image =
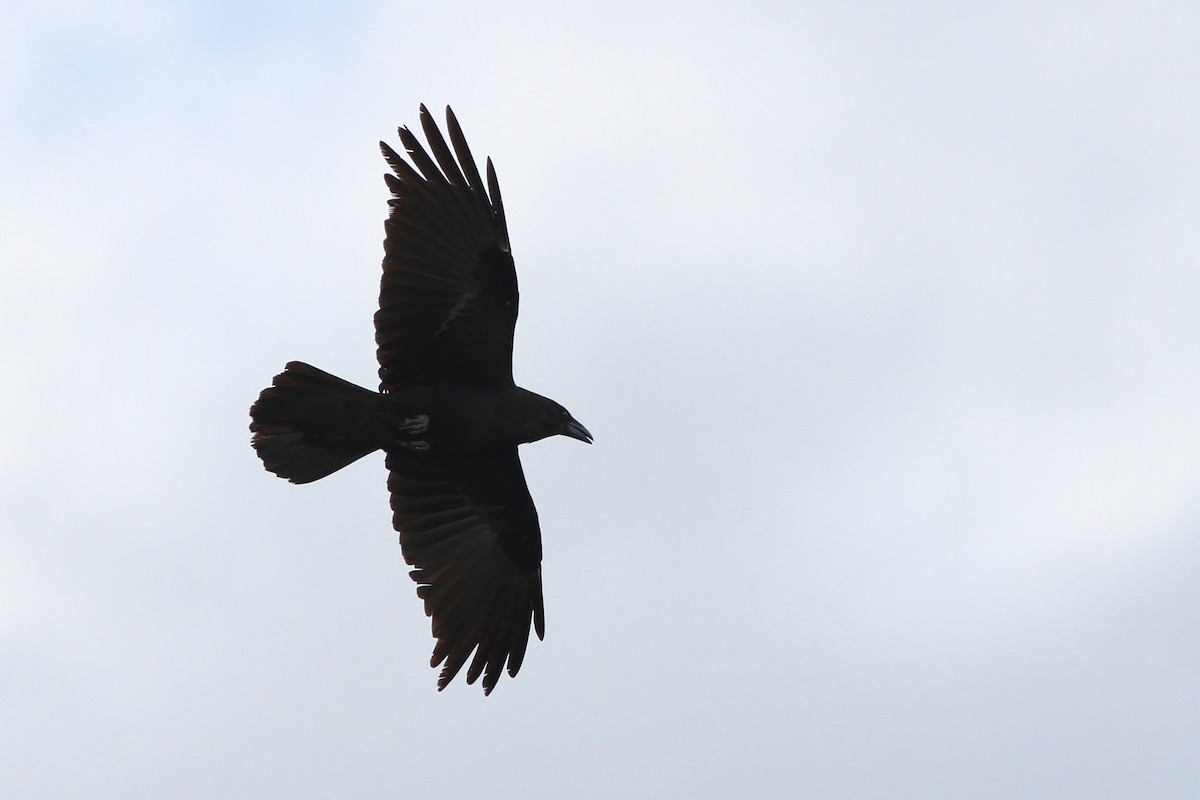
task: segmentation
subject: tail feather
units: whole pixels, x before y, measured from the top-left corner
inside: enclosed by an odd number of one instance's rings
[[[291,362],[273,379],[272,386],[264,389],[250,410],[252,445],[268,471],[293,483],[306,483],[325,477],[379,448],[380,444],[373,432],[377,393],[355,385],[302,362]]]

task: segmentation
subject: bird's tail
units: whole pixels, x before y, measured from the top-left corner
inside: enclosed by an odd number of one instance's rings
[[[273,379],[272,386],[264,389],[250,410],[252,444],[267,470],[294,483],[307,483],[324,477],[379,448],[380,442],[372,421],[378,418],[378,394],[343,380],[302,362],[291,362]]]

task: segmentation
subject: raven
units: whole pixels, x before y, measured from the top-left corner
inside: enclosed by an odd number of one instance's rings
[[[392,196],[386,222],[379,309],[374,316],[380,384],[378,394],[300,362],[290,362],[250,408],[252,445],[268,471],[295,484],[315,481],[376,450],[385,451],[394,527],[436,639],[430,666],[442,666],[437,687],[443,690],[469,660],[467,684],[481,677],[485,695],[491,692],[505,667],[515,677],[525,656],[531,623],[540,640],[544,635],[540,526],[519,459],[517,445],[560,434],[589,443],[593,436],[558,403],[517,386],[512,375],[513,334],[518,311],[518,289],[502,201],[492,161],[488,158],[486,188],[453,111],[445,109],[451,149],[424,104],[419,117],[432,157],[408,128],[398,130],[412,166],[382,141],[379,146],[394,174],[384,175]]]

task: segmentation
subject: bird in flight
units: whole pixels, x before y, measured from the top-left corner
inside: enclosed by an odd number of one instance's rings
[[[446,108],[449,146],[424,104],[419,115],[429,150],[405,127],[398,134],[412,165],[381,141],[382,154],[395,174],[384,175],[391,195],[378,311],[374,315],[381,391],[364,389],[302,362],[290,362],[250,408],[252,445],[268,471],[295,484],[318,480],[378,449],[385,452],[393,522],[436,640],[430,666],[441,667],[437,689],[442,690],[468,662],[467,684],[481,678],[485,694],[491,693],[504,669],[515,677],[524,659],[531,625],[540,640],[544,635],[540,527],[516,446],[559,434],[590,443],[593,436],[558,403],[517,386],[512,375],[513,334],[518,312],[517,282],[499,187],[490,158],[486,164],[486,187],[454,114]]]

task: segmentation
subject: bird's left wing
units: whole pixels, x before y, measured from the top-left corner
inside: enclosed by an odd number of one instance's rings
[[[444,665],[437,681],[442,690],[471,658],[466,679],[471,684],[482,675],[485,694],[491,692],[506,664],[509,675],[515,677],[523,660],[532,623],[539,639],[545,634],[541,576],[541,536],[536,511],[526,485],[516,447],[439,458],[424,454],[390,453],[387,459],[391,504],[404,558],[409,563],[437,639],[430,666]]]

